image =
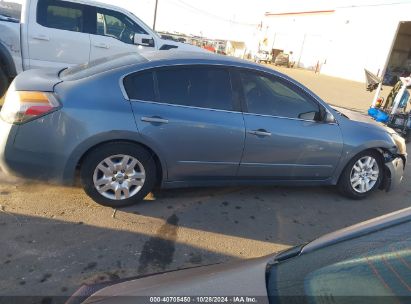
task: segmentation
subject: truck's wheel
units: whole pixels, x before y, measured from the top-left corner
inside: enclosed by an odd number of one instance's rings
[[[9,85],[9,80],[5,72],[1,66],[0,67],[0,99],[4,96],[6,92]]]

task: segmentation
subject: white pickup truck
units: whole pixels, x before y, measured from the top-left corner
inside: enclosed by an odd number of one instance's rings
[[[3,95],[10,81],[19,73],[28,69],[53,67],[62,68],[100,58],[126,52],[142,52],[156,50],[182,49],[188,51],[203,51],[199,47],[163,39],[142,21],[130,12],[121,8],[100,3],[82,0],[0,0],[0,97]]]

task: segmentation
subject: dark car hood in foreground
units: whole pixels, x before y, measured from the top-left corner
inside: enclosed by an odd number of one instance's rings
[[[117,284],[100,290],[83,303],[138,303],[148,302],[146,297],[155,296],[165,296],[169,297],[176,296],[218,296],[259,297],[259,303],[268,303],[265,274],[267,265],[273,258],[273,256],[225,264],[194,268],[161,274]]]
[[[273,266],[273,262],[280,262],[300,255],[309,253],[342,242],[407,222],[411,221],[411,208],[407,208],[377,218],[354,225],[323,236],[306,245],[295,247],[278,255],[267,256],[261,258],[225,264],[194,268],[154,275],[138,279],[134,279],[112,285],[98,291],[83,303],[102,303],[106,304],[123,303],[147,303],[152,302],[148,297],[165,297],[164,300],[154,301],[158,303],[167,302],[168,297],[190,297],[205,296],[216,297],[220,296],[233,297],[242,297],[257,298],[258,303],[269,303],[266,288],[266,272],[268,264]],[[170,300],[171,303],[182,302],[177,300]],[[223,302],[219,301],[207,301],[210,302]],[[193,299],[191,303],[197,302]]]

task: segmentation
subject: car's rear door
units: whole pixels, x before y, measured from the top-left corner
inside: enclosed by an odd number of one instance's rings
[[[89,6],[77,3],[55,0],[41,0],[37,1],[31,1],[29,22],[27,38],[28,47],[29,67],[34,68],[56,67],[59,68],[88,62],[90,58],[90,36],[88,32],[88,22],[87,13]]]
[[[130,75],[124,79],[125,88],[129,97],[132,101],[132,105],[139,131],[150,144],[157,149],[164,158],[167,164],[169,181],[180,181],[188,179],[209,179],[213,181],[217,179],[231,178],[236,175],[244,147],[245,130],[243,116],[241,112],[238,100],[233,96],[230,73],[225,67],[209,66],[199,66],[195,65],[159,68]]]
[[[320,106],[317,101],[294,84],[284,79],[267,73],[263,73],[245,69],[239,69],[236,74],[239,81],[244,101],[246,133],[245,148],[239,171],[239,177],[260,178],[269,178],[283,180],[324,180],[332,176],[341,156],[343,144],[342,134],[337,123],[317,122],[314,116],[320,111]]]

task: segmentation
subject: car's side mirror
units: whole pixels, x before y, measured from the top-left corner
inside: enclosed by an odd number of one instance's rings
[[[145,34],[141,34],[138,33],[134,34],[134,44],[137,45],[149,47],[154,47],[154,40],[152,36]]]
[[[307,120],[311,120],[313,121],[318,120],[319,113],[315,111],[310,111],[312,112],[307,112],[299,114],[299,119]]]
[[[333,114],[327,110],[326,110],[323,118],[323,122],[326,123],[334,123],[336,122],[335,118]]]

